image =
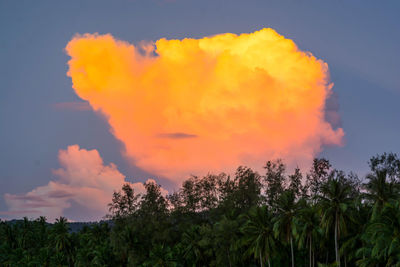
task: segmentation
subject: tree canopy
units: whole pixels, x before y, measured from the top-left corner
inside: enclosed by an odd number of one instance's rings
[[[334,169],[327,159],[315,159],[311,168],[307,173],[302,173],[298,168],[288,175],[286,166],[282,160],[267,161],[262,174],[240,165],[232,177],[224,173],[189,177],[177,192],[164,196],[159,185],[151,181],[144,184],[146,192],[138,195],[128,183],[110,197],[109,212],[104,221],[86,226],[78,231],[71,231],[69,222],[63,216],[49,224],[43,216],[34,220],[0,221],[0,266],[303,266],[400,266],[400,160],[395,153],[385,153],[371,158],[369,163],[370,173],[362,180],[355,174]]]

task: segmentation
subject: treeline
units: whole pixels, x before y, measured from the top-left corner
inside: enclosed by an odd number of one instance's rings
[[[298,168],[293,173],[287,174],[285,164],[280,160],[266,162],[262,176],[247,167],[239,167],[233,177],[223,174],[188,178],[178,191],[165,197],[161,193],[160,186],[154,183],[145,183],[146,193],[140,196],[127,184],[118,192],[114,193],[109,207],[111,224],[101,223],[85,227],[80,232],[70,232],[68,222],[62,216],[53,224],[47,224],[44,216],[31,222],[27,219],[16,223],[0,222],[0,266],[243,266],[400,266],[400,161],[395,153],[374,156],[369,162],[370,172],[362,181],[353,173],[346,174],[333,168],[327,159],[315,159],[310,171],[303,175]]]

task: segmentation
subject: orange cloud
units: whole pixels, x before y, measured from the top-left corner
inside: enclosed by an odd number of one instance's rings
[[[179,181],[189,174],[203,174],[209,171],[230,171],[242,164],[258,169],[270,158],[283,158],[291,165],[305,166],[326,145],[340,145],[344,134],[341,128],[335,130],[325,119],[324,107],[333,85],[329,81],[328,65],[308,52],[301,51],[292,40],[284,38],[272,29],[263,29],[254,33],[237,35],[228,33],[197,39],[169,40],[161,39],[154,43],[141,43],[137,46],[116,39],[109,35],[86,34],[74,37],[65,48],[70,57],[68,74],[72,79],[74,89],[78,96],[89,103],[93,109],[106,115],[114,136],[125,144],[127,156],[138,166],[150,172]]]
[[[53,170],[53,174],[59,179],[50,182],[46,185],[40,186],[29,192],[21,195],[5,194],[5,198],[6,202],[9,207],[9,211],[2,214],[21,214],[25,216],[36,217],[44,215],[51,221],[60,216],[64,215],[65,210],[71,207],[72,203],[74,202],[90,210],[91,214],[86,216],[86,220],[98,220],[108,213],[108,209],[107,204],[111,202],[113,191],[121,189],[123,184],[127,183],[124,175],[119,172],[115,164],[104,165],[103,161],[97,150],[88,150],[82,149],[77,145],[73,145],[64,150],[60,150],[58,156],[61,168]],[[145,193],[145,189],[143,183],[129,183],[134,189],[136,194],[141,193]],[[166,190],[162,189],[163,195],[167,194]],[[147,182],[156,182],[148,178]]]

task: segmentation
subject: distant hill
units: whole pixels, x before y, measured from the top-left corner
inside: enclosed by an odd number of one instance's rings
[[[108,223],[111,227],[113,224],[114,223],[110,220],[101,220],[103,221],[93,222],[69,222],[68,224],[70,229],[70,233],[73,233],[81,231],[85,226],[89,227],[97,224]],[[14,220],[5,221],[5,223],[10,224],[16,224],[21,223],[24,221],[21,219],[12,219]],[[53,223],[46,223],[49,225],[53,225]]]
[[[69,223],[70,231],[71,232],[73,233],[81,231],[85,226],[89,227],[97,224],[101,224],[106,223],[110,225],[111,227],[113,224],[114,223],[110,220],[102,221],[104,220],[97,222],[71,222]]]

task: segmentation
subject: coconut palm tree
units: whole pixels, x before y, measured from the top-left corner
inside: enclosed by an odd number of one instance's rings
[[[297,237],[297,240],[299,248],[308,248],[309,252],[309,265],[310,267],[314,265],[314,253],[313,251],[316,245],[317,241],[321,238],[322,232],[320,225],[320,217],[317,210],[315,206],[308,205],[304,200],[301,200],[302,204],[302,208],[299,211],[297,218],[295,218],[296,222],[295,233]]]
[[[263,263],[265,259],[270,267],[270,260],[275,250],[276,246],[276,241],[274,236],[273,225],[273,215],[268,210],[266,206],[252,208],[246,216],[245,214],[246,222],[241,229],[244,235],[243,242],[245,245],[249,245],[249,249],[247,253],[253,254],[255,258],[259,258],[260,263],[261,267],[263,267]]]
[[[336,177],[337,178],[330,178],[326,183],[322,185],[321,190],[322,195],[318,196],[319,200],[320,210],[322,216],[321,221],[321,225],[327,235],[333,228],[334,233],[335,251],[336,264],[340,267],[339,240],[341,232],[346,233],[346,225],[347,219],[351,219],[351,213],[350,211],[352,203],[352,200],[349,196],[351,189],[349,185],[343,182],[340,178]]]
[[[293,234],[295,231],[295,219],[301,207],[297,202],[296,204],[296,199],[295,195],[293,191],[287,190],[282,193],[277,202],[277,210],[278,212],[277,217],[275,217],[274,229],[275,237],[279,237],[286,243],[290,244],[291,252],[291,257],[292,267],[295,267],[294,256]]]
[[[56,253],[63,257],[65,257],[67,261],[69,266],[72,266],[72,250],[71,252],[72,246],[71,241],[69,233],[69,228],[67,220],[65,217],[61,217],[57,219],[52,229],[50,239],[53,240],[53,245],[55,249]]]
[[[374,206],[373,207],[372,217],[375,218],[379,212],[388,201],[398,198],[396,192],[398,192],[396,185],[392,182],[387,182],[387,171],[384,169],[381,170],[377,170],[373,173],[368,174],[366,178],[368,181],[368,183],[364,185],[367,192],[364,194],[365,198],[372,202]]]
[[[204,238],[201,233],[201,227],[198,225],[194,225],[182,234],[180,245],[182,248],[182,256],[185,261],[185,266],[194,266],[203,265],[206,257],[204,254],[204,250],[202,246],[203,241],[201,240]]]
[[[352,213],[353,220],[347,225],[347,235],[343,239],[342,243],[340,247],[340,255],[344,255],[345,259],[344,263],[345,267],[348,262],[354,265],[358,257],[357,252],[359,248],[363,247],[365,243],[362,237],[365,231],[368,224],[367,223],[370,217],[370,212],[371,206],[360,198],[358,198],[353,201],[354,209]]]
[[[238,220],[229,216],[223,215],[221,219],[216,223],[214,225],[213,229],[214,239],[216,250],[216,260],[219,265],[225,265],[227,260],[229,266],[234,265],[237,246],[238,236],[240,233]]]
[[[144,264],[145,266],[164,267],[176,266],[177,264],[175,260],[174,259],[172,251],[170,247],[163,244],[158,244],[153,246],[152,250],[150,252],[148,260]]]
[[[369,257],[379,260],[387,266],[400,266],[400,203],[397,201],[391,201],[386,203],[378,217],[373,220],[368,226],[363,237],[369,244],[371,248]]]

